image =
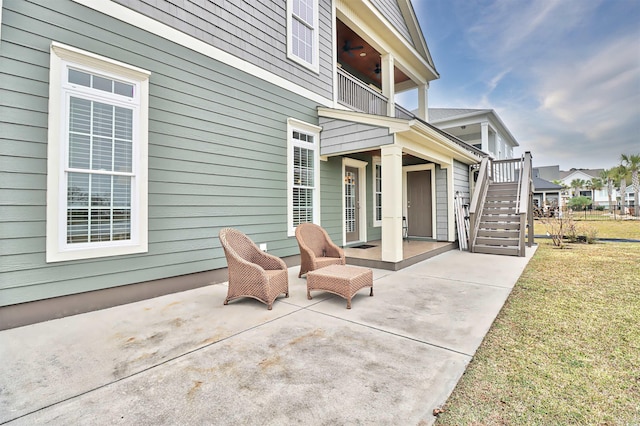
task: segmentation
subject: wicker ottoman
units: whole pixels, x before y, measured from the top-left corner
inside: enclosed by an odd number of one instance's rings
[[[307,296],[310,301],[312,298],[310,292],[312,290],[323,290],[341,296],[347,300],[347,309],[351,309],[351,300],[354,294],[359,290],[366,287],[370,287],[370,296],[373,296],[373,286],[372,271],[366,268],[348,265],[332,265],[306,273],[307,274]]]

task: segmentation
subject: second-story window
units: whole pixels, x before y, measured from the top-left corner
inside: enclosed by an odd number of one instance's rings
[[[288,8],[287,44],[288,44],[287,50],[289,58],[317,72],[319,68],[318,65],[318,0],[288,0],[287,4]]]

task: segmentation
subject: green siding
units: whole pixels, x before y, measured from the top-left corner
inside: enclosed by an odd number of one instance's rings
[[[342,210],[342,157],[332,157],[325,161],[321,161],[321,224],[336,244],[341,245],[343,237]]]
[[[3,8],[2,47],[0,53],[0,146],[2,173],[0,177],[0,230],[2,237],[0,272],[0,305],[5,305],[112,287],[225,267],[226,263],[217,236],[220,227],[236,226],[258,243],[267,242],[270,253],[283,257],[299,254],[295,238],[287,237],[286,142],[287,117],[291,117],[314,124],[318,123],[315,103],[185,48],[69,1],[42,2],[4,0]],[[53,40],[151,71],[149,125],[149,252],[142,254],[47,264],[45,260],[46,219],[47,121],[49,78],[49,46]],[[340,169],[336,169],[336,160],[322,163],[322,220],[333,238],[341,237]]]
[[[440,165],[436,164],[435,174],[436,182],[436,239],[443,241],[448,241],[448,213],[449,209],[448,202],[447,170],[440,167]]]

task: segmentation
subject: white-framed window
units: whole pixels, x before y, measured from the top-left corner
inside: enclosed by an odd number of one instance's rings
[[[287,0],[287,53],[289,58],[311,69],[316,72],[319,72],[319,63],[318,59],[319,51],[319,39],[318,35],[319,27],[319,11],[318,0]]]
[[[373,223],[374,227],[378,227],[382,226],[382,172],[381,157],[374,157],[372,162],[373,168]]]
[[[126,64],[53,41],[51,46],[50,67],[47,191],[47,262],[53,262],[146,252],[148,245],[147,169],[149,72]]]
[[[288,169],[288,236],[295,236],[295,229],[299,224],[308,222],[319,223],[320,198],[319,189],[319,139],[320,127],[290,118],[287,123],[288,143],[287,153]]]

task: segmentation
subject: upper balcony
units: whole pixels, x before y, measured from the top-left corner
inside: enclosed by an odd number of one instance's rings
[[[411,90],[417,91],[418,105],[417,117],[428,120],[427,94],[429,82],[439,77],[433,66],[427,47],[412,10],[405,16],[413,17],[402,32],[398,30],[397,23],[393,24],[387,19],[367,0],[354,0],[350,1],[338,0],[336,4],[336,59],[337,69],[336,94],[338,103],[353,110],[370,114],[409,119],[415,117],[409,111],[395,104],[395,94]]]
[[[380,93],[380,91],[367,85],[359,79],[338,67],[338,80],[337,84],[338,88],[338,102],[342,105],[357,111],[370,114],[388,116],[388,99]],[[394,116],[397,118],[411,119],[415,116],[411,112],[397,104],[396,103]]]

